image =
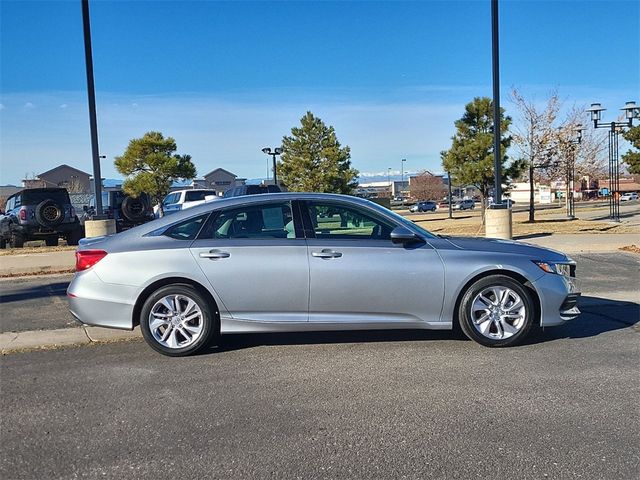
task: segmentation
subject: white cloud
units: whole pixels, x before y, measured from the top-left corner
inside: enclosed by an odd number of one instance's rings
[[[34,109],[35,107],[35,105],[31,102],[26,102],[23,106],[24,109]]]
[[[4,104],[1,104],[0,102],[0,110],[4,110],[5,108]]]
[[[68,108],[68,105],[65,103],[61,104],[59,107],[60,109],[64,109]]]

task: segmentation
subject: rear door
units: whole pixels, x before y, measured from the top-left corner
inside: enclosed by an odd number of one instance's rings
[[[305,229],[308,238],[310,275],[309,322],[384,323],[439,322],[444,292],[444,270],[442,262],[436,251],[427,244],[420,244],[409,247],[391,243],[390,234],[397,225],[392,221],[366,208],[336,201],[308,201],[302,207],[303,214],[307,214]]]
[[[271,322],[306,322],[308,318],[309,270],[307,256],[307,248],[299,221],[294,221],[292,201],[268,201],[250,203],[223,209],[211,217],[191,247],[192,254],[233,319],[241,320]]]

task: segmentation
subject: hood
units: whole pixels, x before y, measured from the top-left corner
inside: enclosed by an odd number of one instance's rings
[[[523,255],[530,257],[534,259],[555,262],[564,262],[570,260],[565,253],[554,250],[518,241],[476,237],[445,237],[446,240],[455,247],[464,250]]]

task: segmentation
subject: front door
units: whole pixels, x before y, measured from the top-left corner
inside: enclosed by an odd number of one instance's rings
[[[310,322],[386,323],[439,322],[444,290],[444,271],[442,262],[436,251],[426,244],[410,247],[392,243],[390,233],[397,225],[392,221],[366,208],[338,202],[307,201],[303,209],[308,212],[311,230],[307,229],[308,242],[309,250],[310,284],[309,316]]]
[[[192,254],[233,319],[240,320],[274,322],[307,322],[308,316],[309,271],[306,244],[301,232],[297,235],[293,219],[291,202],[271,201],[227,208],[213,214],[191,247]]]

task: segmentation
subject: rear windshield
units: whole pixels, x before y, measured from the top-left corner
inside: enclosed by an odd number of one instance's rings
[[[187,191],[186,194],[185,201],[189,202],[190,201],[198,201],[205,200],[205,197],[208,196],[216,195],[215,191],[211,190],[207,190],[205,191]]]
[[[51,190],[26,190],[22,192],[22,204],[25,205],[37,204],[45,200],[50,199],[62,204],[70,204],[70,200],[66,190],[58,189],[53,189]]]

